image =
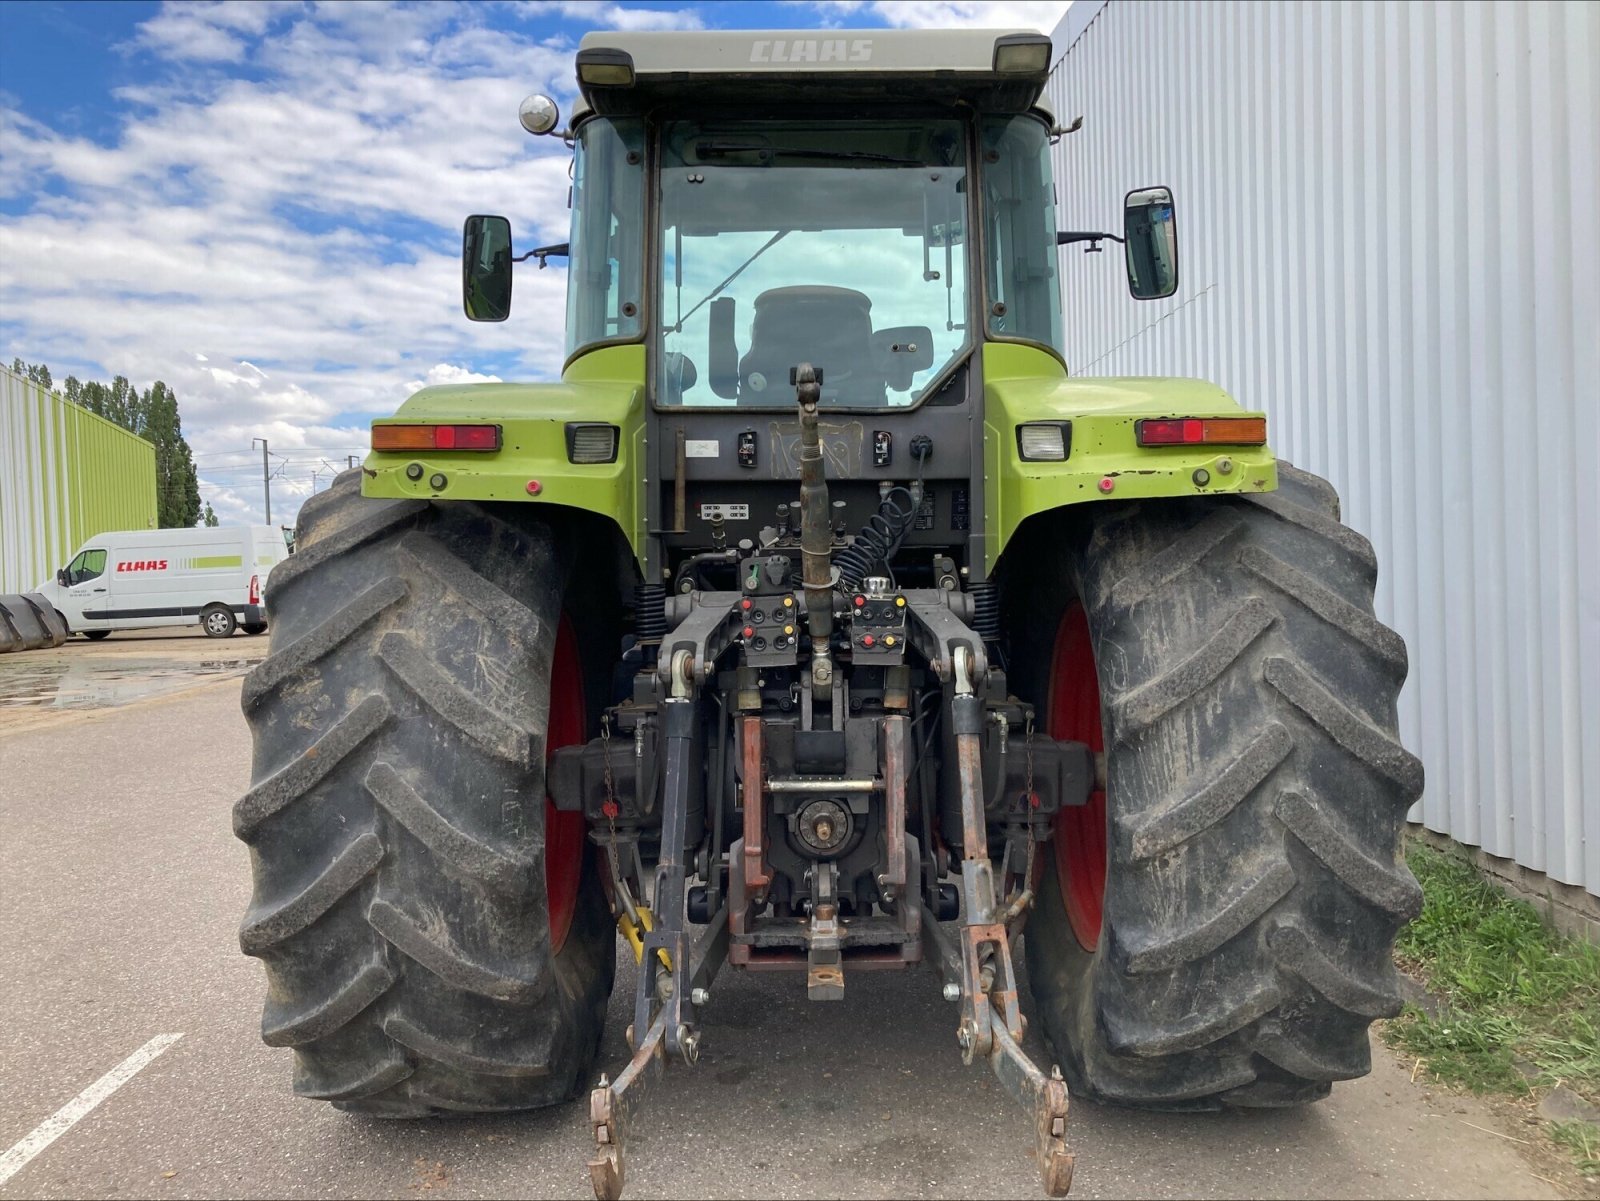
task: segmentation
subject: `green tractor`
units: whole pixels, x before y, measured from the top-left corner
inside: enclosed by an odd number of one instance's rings
[[[270,576],[271,653],[243,688],[255,748],[253,785],[233,810],[255,874],[240,944],[267,965],[264,1040],[294,1049],[294,1090],[356,1112],[399,1117],[536,1108],[591,1093],[596,1194],[619,1196],[629,1122],[667,1061],[694,1063],[712,1020],[708,991],[721,968],[788,972],[819,1003],[842,997],[856,971],[928,967],[940,978],[960,1054],[987,1063],[1030,1115],[1045,1192],[1068,1189],[1067,1095],[1164,1109],[1296,1106],[1370,1070],[1368,1024],[1400,1008],[1391,944],[1420,901],[1396,845],[1423,774],[1395,733],[1405,644],[1373,616],[1373,548],[1341,522],[1334,489],[1268,450],[1264,415],[1193,379],[1071,379],[1064,361],[1057,247],[1119,245],[1135,298],[1171,296],[1179,273],[1173,195],[1161,186],[1133,190],[1120,233],[1059,229],[1050,148],[1064,133],[1043,105],[1051,42],[1035,32],[591,33],[575,55],[582,102],[563,131],[547,97],[523,103],[523,126],[573,146],[570,241],[517,254],[503,217],[466,220],[463,269],[466,315],[497,322],[510,312],[513,262],[567,258],[566,357],[558,383],[428,387],[372,428],[372,454],[300,511],[295,554]],[[595,1064],[621,933],[638,967],[628,1065],[607,1078]],[[1017,955],[1057,1066],[1026,1053]]]

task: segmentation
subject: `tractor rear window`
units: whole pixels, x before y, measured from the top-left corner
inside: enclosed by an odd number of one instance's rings
[[[1057,269],[1055,194],[1048,131],[1042,122],[1031,117],[990,117],[982,125],[987,304],[986,321],[991,337],[1039,342],[1063,357],[1062,314]]]
[[[591,344],[637,339],[642,333],[644,150],[642,124],[636,120],[590,119],[581,125],[576,136],[567,296],[566,347],[568,358]]]
[[[661,262],[659,401],[666,404],[787,406],[795,401],[790,372],[805,361],[821,370],[823,405],[873,408],[910,405],[967,344],[966,173],[963,127],[955,121],[889,121],[868,127],[859,122],[669,124],[663,132],[660,180]]]

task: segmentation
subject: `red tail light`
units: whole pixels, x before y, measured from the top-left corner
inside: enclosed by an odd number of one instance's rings
[[[425,425],[420,424],[389,424],[372,426],[372,448],[377,451],[442,450],[498,451],[501,447],[501,426],[493,424]]]
[[[1136,440],[1140,446],[1195,445],[1205,444],[1260,445],[1266,443],[1266,419],[1261,417],[1238,418],[1192,418],[1146,419],[1135,422]]]
[[[248,603],[252,605],[259,605],[260,601],[260,579],[259,575],[252,575],[249,585],[248,599]]]

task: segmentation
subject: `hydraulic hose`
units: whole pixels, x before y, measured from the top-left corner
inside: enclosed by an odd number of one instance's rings
[[[839,571],[839,587],[847,592],[859,589],[862,579],[880,563],[887,565],[914,523],[919,500],[907,487],[895,486],[882,497],[879,509],[850,544],[839,552],[836,561]]]

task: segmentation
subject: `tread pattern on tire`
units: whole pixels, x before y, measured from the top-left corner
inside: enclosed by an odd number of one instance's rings
[[[1029,975],[1045,1026],[1074,1090],[1109,1101],[1157,1107],[1270,1107],[1301,1104],[1327,1095],[1332,1082],[1370,1071],[1368,1024],[1401,1008],[1391,948],[1398,928],[1420,910],[1421,891],[1397,854],[1401,822],[1424,784],[1421,764],[1398,740],[1396,701],[1408,665],[1403,641],[1372,614],[1377,561],[1368,540],[1339,523],[1338,497],[1327,483],[1280,461],[1278,492],[1257,496],[1149,503],[1093,514],[1087,531],[1055,552],[1049,579],[1030,579],[1012,616],[1013,629],[1051,638],[1065,597],[1083,597],[1101,677],[1109,778],[1108,874],[1101,945],[1093,954],[1078,947],[1061,905],[1039,904],[1024,939]],[[1012,662],[1016,690],[1043,704],[1050,651],[1024,636]],[[1047,856],[1042,898],[1056,891],[1054,856]]]
[[[265,962],[268,987],[261,1034],[268,1044],[294,1048],[296,1093],[376,1115],[400,1117],[531,1108],[565,1100],[581,1089],[598,1042],[614,969],[614,931],[591,859],[587,864],[574,923],[559,955],[550,955],[543,866],[544,750],[550,671],[563,587],[556,540],[544,526],[518,526],[477,505],[364,500],[354,471],[302,508],[295,554],[274,569],[266,585],[274,618],[270,656],[246,679],[241,700],[256,742],[253,784],[233,809],[234,830],[251,848],[255,890],[240,932],[241,949]]]

